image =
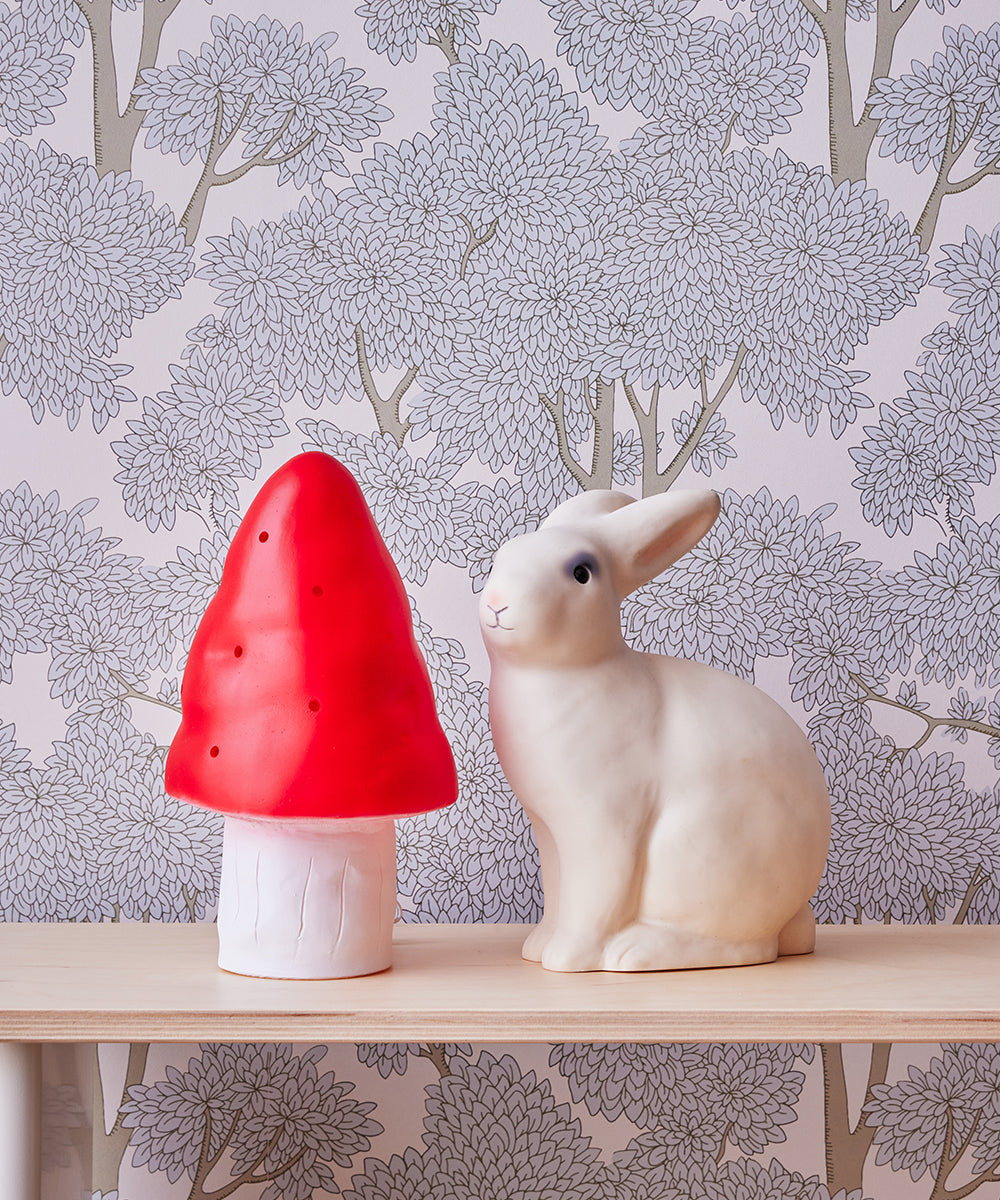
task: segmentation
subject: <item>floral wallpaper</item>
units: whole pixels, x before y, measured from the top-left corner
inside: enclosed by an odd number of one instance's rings
[[[706,481],[724,496],[723,516],[697,549],[627,603],[627,633],[636,646],[696,657],[756,681],[796,714],[824,763],[835,809],[832,853],[815,905],[823,922],[1000,922],[1000,523],[993,484],[1000,444],[1000,14],[989,0],[291,0],[267,13],[236,0],[8,0],[0,5],[0,334],[0,913],[6,921],[210,921],[217,901],[220,820],[163,794],[163,754],[175,727],[185,648],[217,582],[230,535],[263,476],[302,448],[331,452],[355,472],[404,578],[462,781],[457,806],[399,824],[399,900],[404,921],[534,921],[542,903],[533,838],[492,754],[475,603],[496,548],[577,490],[612,486],[642,495]],[[626,1200],[1000,1197],[1000,1061],[993,1046],[139,1046],[102,1048],[98,1063],[52,1049],[46,1107],[47,1187],[109,1200],[255,1200],[598,1197]]]

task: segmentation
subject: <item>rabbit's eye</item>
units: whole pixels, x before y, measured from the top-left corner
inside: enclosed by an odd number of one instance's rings
[[[597,572],[597,566],[594,560],[589,556],[583,556],[572,561],[568,567],[568,572],[575,580],[581,584],[586,584]]]

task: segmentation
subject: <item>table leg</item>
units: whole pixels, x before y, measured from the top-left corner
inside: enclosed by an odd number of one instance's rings
[[[40,1200],[41,1054],[41,1045],[27,1043],[0,1043],[0,1177],[4,1196],[12,1200]]]

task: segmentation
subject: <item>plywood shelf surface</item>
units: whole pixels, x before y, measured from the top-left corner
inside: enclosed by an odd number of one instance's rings
[[[393,969],[359,979],[306,982],[252,979],[223,973],[216,966],[217,940],[213,925],[0,925],[0,1040],[23,1041],[526,1041],[1000,1041],[1000,927],[821,927],[817,954],[752,967],[631,975],[603,973],[559,975],[519,959],[524,929],[518,926],[396,926]]]

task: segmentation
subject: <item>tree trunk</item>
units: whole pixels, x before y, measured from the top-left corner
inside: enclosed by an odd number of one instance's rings
[[[825,1146],[827,1186],[832,1194],[844,1188],[848,1193],[862,1188],[864,1165],[876,1132],[875,1128],[866,1126],[861,1113],[853,1128],[850,1119],[842,1045],[824,1043],[820,1046],[824,1076]],[[886,1082],[891,1044],[873,1044],[867,1086],[862,1106],[871,1099],[873,1085]]]
[[[613,482],[613,445],[615,390],[615,382],[605,383],[598,378],[595,387],[594,444],[591,476],[592,480],[591,487],[598,489],[611,489]]]
[[[131,1136],[131,1129],[123,1127],[121,1112],[117,1114],[111,1133],[104,1133],[104,1089],[96,1045],[94,1051],[95,1091],[95,1109],[93,1119],[93,1163],[92,1186],[94,1190],[103,1193],[117,1190],[121,1165]],[[129,1046],[128,1063],[123,1091],[122,1102],[127,1098],[129,1089],[133,1086],[142,1082],[149,1051],[149,1043],[134,1043]]]

